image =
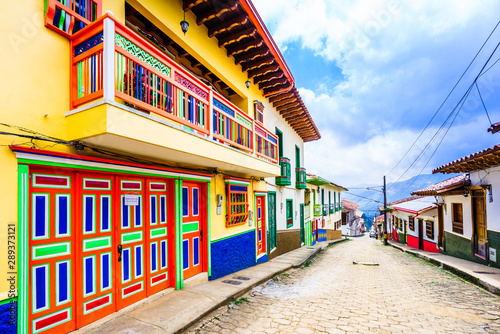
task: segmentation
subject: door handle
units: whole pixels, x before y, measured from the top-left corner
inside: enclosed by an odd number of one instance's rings
[[[117,250],[119,254],[118,262],[121,262],[122,246],[120,243],[117,247]]]
[[[203,230],[200,230],[200,233],[201,241],[203,241]]]

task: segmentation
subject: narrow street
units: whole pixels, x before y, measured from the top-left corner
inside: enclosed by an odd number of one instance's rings
[[[385,247],[377,240],[366,237],[354,238],[326,249],[305,266],[284,273],[262,285],[255,288],[230,305],[219,308],[190,328],[188,333],[500,333],[500,298],[470,283],[423,260],[397,250],[389,246]],[[353,261],[366,263],[353,265]]]

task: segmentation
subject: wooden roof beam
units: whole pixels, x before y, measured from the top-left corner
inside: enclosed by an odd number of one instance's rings
[[[273,106],[276,108],[284,105],[289,103],[296,102],[297,99],[296,99],[294,95],[291,96],[294,96],[289,98],[283,99],[274,103]]]
[[[210,38],[215,36],[226,31],[229,31],[235,27],[241,25],[246,24],[248,21],[248,16],[246,15],[242,15],[227,21],[226,21],[220,24],[209,29],[208,34]]]
[[[264,43],[262,39],[256,39],[241,45],[236,45],[227,49],[227,56],[229,57],[248,51],[248,50],[261,47]]]
[[[276,108],[276,110],[280,112],[281,113],[288,109],[292,108],[293,107],[298,107],[301,105],[297,102],[292,102],[294,103],[289,103]]]
[[[259,89],[265,89],[279,85],[280,85],[284,84],[288,82],[288,80],[286,77],[284,78],[277,79],[259,84]]]
[[[249,79],[259,75],[263,75],[268,73],[277,71],[279,69],[279,65],[275,63],[269,66],[264,67],[254,70],[248,71],[248,75]]]
[[[271,103],[275,103],[276,102],[295,95],[294,92],[293,92],[290,91],[283,94],[278,95],[274,97],[269,98],[269,102]],[[254,80],[258,80],[261,78],[259,77],[258,77]]]
[[[272,56],[267,56],[269,57],[259,58],[255,60],[251,61],[250,60],[247,64],[246,62],[242,64],[242,69],[244,72],[264,66],[269,65],[275,62],[275,58]]]
[[[235,57],[235,64],[238,65],[247,61],[251,61],[255,59],[267,56],[270,52],[270,50],[268,49],[258,49],[254,51],[249,53],[244,54],[240,54],[236,56]]]
[[[231,5],[227,6],[223,6],[216,4],[214,9],[210,10],[207,11],[197,16],[197,25],[200,25],[214,18],[219,17],[225,13],[228,12],[233,11],[237,9],[239,4],[238,2],[235,2]]]
[[[253,27],[240,31],[241,32],[236,32],[227,37],[219,39],[218,44],[219,48],[239,41],[244,38],[251,37],[255,36],[257,30]]]
[[[209,1],[207,0],[183,0],[184,8],[183,8],[185,12],[189,11],[192,8],[200,4]]]
[[[276,71],[278,72],[273,72],[263,76],[255,77],[254,80],[254,84],[258,84],[262,82],[270,81],[271,80],[280,78],[284,76],[284,73],[281,71]]]
[[[287,79],[287,83],[282,85],[278,85],[271,88],[268,88],[264,89],[264,95],[267,95],[272,94],[281,90],[284,89],[290,88],[291,86],[290,81],[289,83]]]

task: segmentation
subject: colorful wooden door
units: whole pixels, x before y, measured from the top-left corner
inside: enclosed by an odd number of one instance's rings
[[[486,257],[488,239],[487,236],[487,224],[486,217],[485,196],[485,192],[482,190],[476,190],[472,192],[473,210],[473,216],[475,231],[477,238],[477,254],[481,256]]]
[[[147,292],[148,296],[166,288],[171,285],[171,273],[169,265],[169,258],[173,252],[169,250],[173,245],[173,235],[171,214],[167,208],[171,195],[171,184],[165,180],[147,180],[147,238],[148,260],[146,264],[148,276],[147,283]]]
[[[75,278],[71,276],[75,265],[73,237],[75,233],[75,223],[72,219],[72,210],[74,210],[75,199],[72,195],[74,186],[74,174],[61,172],[53,174],[46,170],[30,170],[29,187],[29,203],[28,250],[28,308],[27,312],[29,333],[39,332],[50,333],[65,333],[75,329],[74,315],[75,311]]]
[[[113,313],[116,309],[114,292],[115,288],[114,283],[116,263],[116,249],[114,241],[113,206],[114,175],[84,174],[77,173],[77,198],[79,204],[76,211],[76,238],[77,242],[76,255],[78,260],[76,264],[76,272],[77,310],[77,329],[107,315]]]
[[[301,243],[304,243],[305,239],[305,238],[304,231],[305,233],[305,228],[304,223],[305,225],[304,218],[304,204],[300,204],[300,235]]]
[[[119,207],[117,234],[117,259],[118,263],[117,268],[118,273],[117,288],[117,305],[118,309],[123,308],[146,297],[146,284],[145,262],[147,249],[145,240],[144,205],[145,183],[144,179],[123,177],[117,177],[117,192]]]
[[[268,214],[269,236],[269,250],[276,248],[277,233],[276,224],[276,193],[272,192],[268,192]]]
[[[199,183],[189,182],[183,182],[182,187],[182,213],[183,217],[182,222],[182,230],[183,236],[182,240],[183,266],[184,280],[202,272],[202,267],[203,249],[202,245],[203,231],[203,224],[201,210],[201,186]]]
[[[256,220],[257,242],[257,255],[264,254],[266,253],[266,212],[265,207],[266,209],[265,202],[266,196],[262,195],[258,195],[256,198]]]

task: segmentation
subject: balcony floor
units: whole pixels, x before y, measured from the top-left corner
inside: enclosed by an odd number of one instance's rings
[[[100,101],[78,109],[71,111],[66,114],[67,141],[83,141],[87,144],[111,150],[161,161],[166,161],[198,167],[213,168],[243,177],[273,177],[280,174],[280,166],[265,161],[228,146],[189,132],[176,125],[139,111],[114,102],[107,103]]]

